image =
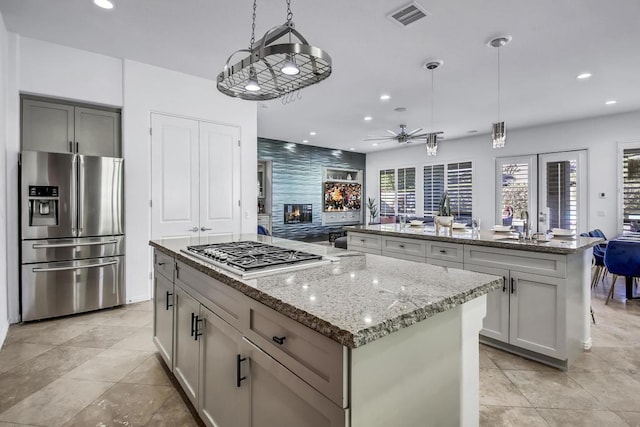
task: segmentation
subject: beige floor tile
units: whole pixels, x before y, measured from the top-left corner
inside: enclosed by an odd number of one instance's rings
[[[0,421],[48,426],[58,426],[63,424],[111,387],[113,383],[68,379],[58,379],[0,414]]]
[[[142,327],[146,325],[153,320],[153,316],[152,312],[146,311],[130,310],[122,309],[117,313],[109,319],[109,321],[104,323],[110,326],[119,326],[138,327]]]
[[[535,409],[531,408],[522,408],[495,406],[480,406],[480,421],[479,425],[482,427],[520,427],[524,426],[531,427],[547,427],[548,425]]]
[[[479,352],[479,367],[482,369],[498,369],[497,365],[493,362],[491,358],[489,357],[488,352],[484,351],[481,349]]]
[[[523,370],[546,371],[551,372],[556,371],[556,369],[540,363],[526,359],[499,349],[493,348],[485,345],[481,347],[486,350],[485,351],[487,355],[495,364],[500,369],[505,370],[509,370],[513,369],[518,370]]]
[[[504,373],[523,395],[527,398],[531,405],[537,408],[585,409],[592,410],[598,409],[602,410],[607,409],[599,401],[563,372],[557,371],[553,372],[523,371],[509,370]]]
[[[20,342],[6,345],[0,351],[0,373],[8,371],[17,366],[53,348],[51,345],[35,344]]]
[[[92,328],[91,325],[77,323],[73,323],[66,321],[52,321],[48,327],[39,329],[22,335],[18,342],[25,342],[37,344],[42,344],[59,345],[83,333]]]
[[[0,427],[39,427],[37,426],[23,424],[8,423],[2,422],[0,421]]]
[[[531,405],[527,399],[523,395],[511,382],[502,371],[495,369],[480,369],[480,405],[487,405],[508,406],[521,407],[530,407]]]
[[[64,343],[65,346],[78,347],[108,348],[125,338],[136,333],[140,329],[136,328],[123,326],[118,326],[98,325],[87,331]]]
[[[91,425],[100,419],[101,426],[120,426],[125,425],[138,426],[146,424],[175,391],[172,386],[158,386],[118,383],[73,417],[66,425],[82,427]]]
[[[133,350],[140,351],[145,351],[152,352],[156,351],[156,348],[152,341],[153,333],[151,329],[143,328],[138,332],[120,341],[112,346],[112,348]]]
[[[626,422],[629,426],[634,427],[640,427],[640,412],[631,412],[617,411],[616,414]]]
[[[143,352],[121,349],[108,349],[83,363],[64,375],[63,378],[91,380],[101,381],[116,382],[135,369],[150,356],[150,352]]]
[[[128,310],[133,310],[151,312],[153,311],[153,300],[148,300],[146,301],[130,304],[125,305],[124,308]]]
[[[88,360],[104,351],[104,349],[57,346],[7,372],[21,375],[42,374],[46,375],[61,376]]]
[[[622,420],[619,416],[612,412],[608,411],[570,410],[562,409],[538,409],[538,413],[548,422],[551,427],[577,426],[582,427],[628,427],[626,422]]]
[[[150,356],[146,359],[135,369],[127,374],[127,375],[119,381],[125,383],[156,385],[170,385],[171,382],[162,361],[160,361],[160,357],[157,353]]]
[[[608,409],[618,411],[636,411],[640,410],[640,381],[637,380],[626,374],[621,373],[609,374],[575,373],[570,373],[571,378],[587,390],[607,407]]]
[[[0,414],[30,395],[58,379],[58,375],[49,375],[38,372],[38,373],[27,375],[18,375],[10,373],[5,373],[0,375]]]
[[[177,392],[174,392],[161,408],[156,412],[147,424],[150,427],[172,427],[176,426],[187,427],[196,427],[204,424],[200,420],[194,417],[185,403]]]

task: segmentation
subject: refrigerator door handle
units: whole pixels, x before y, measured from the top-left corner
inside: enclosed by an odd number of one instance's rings
[[[119,261],[109,261],[109,262],[94,264],[90,264],[78,266],[61,267],[39,268],[33,268],[32,270],[34,273],[45,272],[66,271],[71,270],[85,269],[87,268],[102,267],[112,265],[117,263]]]
[[[118,240],[114,239],[112,240],[101,241],[91,242],[70,243],[48,244],[33,244],[32,247],[34,249],[59,248],[69,247],[84,246],[104,245],[113,244],[117,244]]]
[[[82,157],[79,157],[79,166],[78,180],[79,184],[78,195],[78,224],[79,234],[83,232],[84,224],[84,206],[85,176],[85,172],[84,161]]]

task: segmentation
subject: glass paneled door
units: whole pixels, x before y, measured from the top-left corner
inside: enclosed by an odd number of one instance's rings
[[[573,230],[576,234],[587,231],[586,150],[543,154],[538,155],[539,183],[538,228],[541,232],[557,228]]]

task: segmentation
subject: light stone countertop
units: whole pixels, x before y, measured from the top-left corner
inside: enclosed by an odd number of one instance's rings
[[[471,300],[502,286],[502,278],[484,274],[374,255],[357,253],[325,246],[255,235],[243,235],[232,238],[212,237],[156,240],[149,242],[151,246],[216,279],[288,317],[350,348],[358,347]],[[221,242],[232,240],[255,240],[323,255],[335,259],[330,263],[301,270],[250,279],[246,279],[185,254],[179,251],[189,245]]]
[[[347,226],[343,227],[344,231],[349,231],[387,236],[447,242],[482,246],[557,254],[570,254],[580,252],[596,245],[605,240],[600,238],[584,237],[567,238],[548,235],[544,236],[545,241],[538,242],[524,241],[519,241],[516,233],[495,232],[487,230],[481,230],[479,236],[474,236],[470,228],[462,229],[454,229],[451,236],[447,230],[441,230],[439,236],[435,231],[434,227],[428,225],[416,227],[408,225],[402,228],[397,224],[377,224],[375,225],[367,225]]]

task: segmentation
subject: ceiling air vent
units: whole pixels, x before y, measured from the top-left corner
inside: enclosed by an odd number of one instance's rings
[[[404,6],[399,9],[388,14],[387,17],[394,22],[404,27],[425,17],[431,14],[427,10],[414,1]]]

